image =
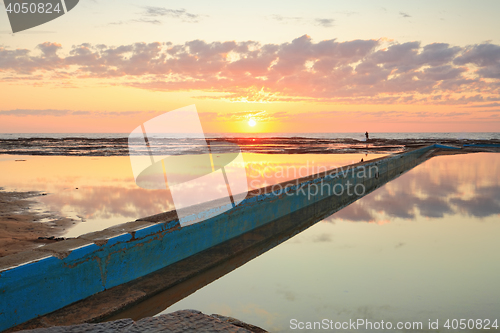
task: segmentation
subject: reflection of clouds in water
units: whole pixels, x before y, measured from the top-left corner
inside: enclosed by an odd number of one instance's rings
[[[276,325],[282,322],[282,316],[278,313],[269,311],[254,303],[241,304],[241,303],[237,306],[229,307],[228,305],[221,303],[211,303],[210,306],[210,311],[221,315],[226,316],[237,318],[245,317],[247,322],[260,322],[258,323],[264,322],[265,327],[271,331],[279,331],[284,328]]]
[[[500,186],[486,186],[482,187],[478,187],[476,190],[476,195],[473,199],[467,200],[463,200],[460,198],[452,199],[452,202],[459,207],[459,211],[466,214],[477,217],[486,217],[491,215],[500,214]]]
[[[491,215],[500,214],[500,202],[498,197],[494,198],[481,196],[468,200],[463,200],[458,198],[450,200],[458,207],[458,211],[462,213],[470,216],[481,217],[486,217]]]
[[[500,170],[500,155],[494,154],[474,154],[468,155],[438,157],[431,160],[401,176],[333,215],[329,220],[339,219],[355,222],[377,222],[383,218],[393,219],[398,218],[412,220],[418,215],[429,218],[442,218],[446,214],[459,214],[480,217],[487,217],[493,215],[500,214],[500,183],[497,177],[491,177],[491,170]]]
[[[292,302],[296,300],[296,296],[292,291],[288,289],[283,287],[279,287],[276,291],[280,296],[282,296],[288,301]]]
[[[320,235],[315,236],[313,240],[315,242],[332,242],[333,240],[332,235],[328,233],[324,233]]]
[[[373,221],[374,217],[370,213],[363,205],[357,204],[360,201],[358,201],[341,210],[333,215],[334,217],[339,218],[345,220],[357,222],[364,222]]]
[[[454,211],[450,206],[445,200],[438,197],[430,197],[426,199],[417,199],[416,206],[422,216],[436,218],[442,218],[446,213],[450,214],[454,212]]]
[[[482,187],[475,191],[480,195],[489,197],[500,198],[500,186],[484,186],[486,187]]]
[[[5,174],[19,172],[9,177],[4,177],[0,183],[5,185],[50,192],[52,194],[39,199],[45,203],[51,211],[58,212],[62,215],[81,216],[88,221],[95,219],[119,219],[123,222],[175,209],[169,190],[149,190],[138,188],[130,171],[130,162],[128,157],[91,158],[83,157],[76,158],[43,156],[39,158],[30,157],[29,169],[20,169],[13,161]],[[344,165],[359,154],[333,156],[319,155],[290,156],[286,155],[263,155],[246,154],[245,157],[252,161],[246,164],[248,173],[253,173],[255,179],[249,174],[249,181],[256,180],[255,187],[260,187],[327,169],[326,165]],[[198,198],[202,201],[206,200],[206,193],[200,189],[200,184],[183,184],[187,196]],[[181,182],[191,178],[190,170],[181,166],[176,175]],[[227,187],[223,184],[219,184],[213,189],[227,197]],[[226,174],[231,177],[235,168],[226,166]],[[30,177],[22,177],[26,173]],[[13,183],[9,178],[16,179]]]
[[[418,215],[429,218],[440,218],[448,214],[457,213],[479,217],[486,217],[500,213],[500,181],[494,172],[500,172],[500,154],[472,154],[457,156],[440,156],[426,162],[333,215],[327,220],[332,222],[338,219],[356,222],[375,222],[379,224],[398,218],[412,220]],[[119,217],[129,220],[156,214],[175,209],[170,194],[167,190],[147,190],[136,187],[133,180],[113,177],[104,177],[98,186],[73,188],[84,182],[73,176],[67,175],[57,183],[53,179],[37,180],[55,187],[52,194],[41,198],[52,211],[73,211],[89,220]],[[280,182],[289,177],[293,178],[293,168],[287,175],[286,170],[295,163],[284,161],[254,163],[253,172],[262,176],[264,169],[271,178],[255,178],[249,177],[249,181],[267,181],[272,184]],[[303,165],[302,173],[317,171],[322,163],[330,165],[340,163],[336,161],[318,161],[314,163],[301,160],[295,162],[296,171],[300,174],[299,169]],[[315,242],[326,242],[332,239],[318,238]],[[188,191],[195,195],[203,196],[202,192]]]
[[[238,309],[234,312],[242,312],[248,314],[252,314],[257,316],[265,320],[265,325],[271,329],[276,326],[276,324],[279,320],[280,314],[276,313],[272,313],[265,309],[264,309],[257,304],[249,303],[251,304],[243,305]],[[240,318],[237,315],[236,318]],[[259,322],[263,322],[260,319]]]
[[[375,196],[369,195],[366,201],[367,206],[369,210],[375,211],[379,211],[383,210],[386,214],[392,217],[397,217],[409,219],[413,219],[415,216],[414,208],[414,204],[412,201],[414,198],[411,193],[405,191],[390,193],[389,189],[385,189],[385,192],[379,194]]]
[[[61,192],[45,196],[41,199],[51,210],[60,212],[69,209],[83,216],[87,219],[108,219],[114,217],[123,217],[135,219],[160,213],[174,208],[169,192],[165,190],[149,190],[137,188],[131,189],[115,186],[109,186],[82,188],[77,191],[67,192]]]

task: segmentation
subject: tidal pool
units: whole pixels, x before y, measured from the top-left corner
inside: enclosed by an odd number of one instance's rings
[[[447,320],[471,319],[500,324],[500,210],[500,155],[487,153],[434,157],[340,211],[188,296],[161,313],[166,313],[182,309],[196,309],[208,314],[216,313],[231,316],[274,332],[298,331],[297,323],[320,322],[325,319],[334,323],[362,320],[373,322],[392,322],[392,330],[376,330],[398,332],[397,323],[422,323],[422,329],[408,329],[407,331],[430,331],[429,322],[438,322],[440,331],[455,331],[444,327]],[[367,327],[358,327],[361,332]]]
[[[74,219],[75,223],[64,231],[63,237],[76,237],[83,234],[175,209],[171,194],[168,190],[154,190],[140,188],[135,182],[129,156],[96,157],[78,156],[32,156],[0,155],[0,186],[7,191],[39,191],[46,192],[47,196],[35,197],[41,204],[34,207],[37,212],[48,213]],[[384,154],[301,154],[295,155],[243,153],[244,165],[240,166],[246,169],[249,190],[271,185],[358,162],[362,159],[368,160],[385,156]],[[188,191],[189,196],[199,196],[202,202],[207,196],[201,191]],[[224,187],[221,191],[228,191]]]

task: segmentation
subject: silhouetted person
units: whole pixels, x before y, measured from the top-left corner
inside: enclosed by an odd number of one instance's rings
[[[369,133],[367,132],[365,132],[366,141],[370,140],[369,139]]]

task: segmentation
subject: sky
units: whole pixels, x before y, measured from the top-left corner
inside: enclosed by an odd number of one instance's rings
[[[163,113],[192,104],[196,105],[205,132],[215,133],[262,132],[305,133],[316,132],[497,132],[500,124],[500,40],[499,1],[306,1],[237,1],[81,0],[75,8],[61,17],[34,28],[13,34],[3,4],[0,10],[0,133],[128,133],[145,121]]]

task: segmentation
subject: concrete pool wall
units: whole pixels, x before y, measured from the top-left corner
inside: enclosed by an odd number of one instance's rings
[[[304,208],[330,199],[333,210],[342,208],[422,162],[436,146],[431,146],[355,165],[347,170],[331,173],[327,172],[286,183],[272,191],[273,187],[251,192],[244,201],[231,210],[201,222],[181,228],[175,213],[162,214],[156,217],[132,222],[41,247],[35,250],[0,258],[0,331],[13,327],[36,317],[41,316],[105,290],[139,278],[250,231]],[[353,188],[360,183],[366,188],[362,195],[336,195],[311,189],[327,185],[332,188],[337,184],[346,188],[348,183]],[[361,178],[358,172],[372,168],[378,172],[365,172]]]

